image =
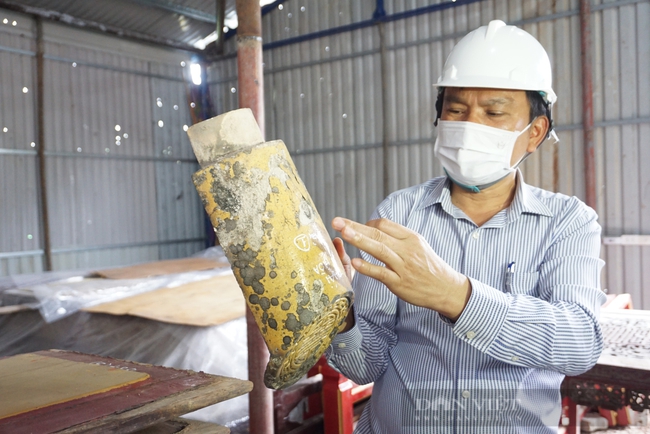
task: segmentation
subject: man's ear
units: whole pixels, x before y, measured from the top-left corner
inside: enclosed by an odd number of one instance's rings
[[[529,141],[527,149],[527,152],[532,153],[538,148],[540,144],[544,142],[550,125],[549,119],[545,116],[539,116],[534,119],[529,130]]]

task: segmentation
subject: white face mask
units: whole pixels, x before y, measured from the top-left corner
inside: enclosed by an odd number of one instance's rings
[[[525,157],[520,160],[515,166],[511,167],[510,163],[515,143],[517,139],[532,123],[520,132],[514,132],[466,121],[441,121],[438,126],[438,132],[434,150],[435,155],[441,162],[448,175],[453,181],[467,189],[477,192],[495,183],[514,171]]]

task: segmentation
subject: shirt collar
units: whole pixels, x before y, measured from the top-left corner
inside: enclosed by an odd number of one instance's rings
[[[525,183],[521,171],[517,168],[517,190],[508,211],[511,221],[517,218],[523,213],[528,213],[551,217],[553,217],[553,213],[537,196],[532,190],[532,187]],[[443,209],[449,214],[456,217],[462,212],[451,203],[451,180],[446,176],[442,181],[436,184],[429,194],[417,209],[422,209],[435,204],[440,204]]]
[[[440,182],[438,182],[417,209],[423,209],[435,204],[441,204],[442,208],[449,214],[455,217],[457,213],[453,211],[458,209],[451,203],[451,180],[447,177],[443,177]]]
[[[512,220],[518,217],[523,213],[527,213],[550,217],[554,217],[552,211],[540,200],[538,196],[533,190],[533,188],[524,182],[523,175],[519,169],[517,169],[517,190],[512,203],[509,208],[509,212]]]

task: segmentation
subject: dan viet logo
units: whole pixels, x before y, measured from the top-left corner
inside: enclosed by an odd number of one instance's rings
[[[421,390],[411,391],[402,394],[402,421],[405,426],[430,425],[469,426],[534,426],[543,425],[552,426],[558,423],[561,409],[558,404],[557,412],[552,408],[550,412],[534,403],[536,395],[530,391],[510,390],[484,390],[458,390]],[[557,393],[557,391],[542,391],[543,394],[552,393]]]

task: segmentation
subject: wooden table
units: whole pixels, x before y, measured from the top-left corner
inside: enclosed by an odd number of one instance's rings
[[[639,411],[650,408],[650,311],[640,310],[618,309],[620,310],[602,310],[600,322],[604,341],[604,349],[596,365],[590,370],[578,376],[566,378],[563,384],[563,395],[569,398],[569,410],[571,424],[566,434],[579,433],[579,422],[576,411],[576,404],[616,410],[628,405],[634,410]]]
[[[73,352],[51,350],[31,353],[36,356],[49,358],[54,366],[63,364],[67,366],[65,381],[74,384],[76,379],[69,374],[70,362],[82,369],[97,369],[96,365],[143,374],[136,382],[63,402],[32,409],[0,419],[0,433],[20,434],[25,433],[133,433],[151,426],[144,433],[209,432],[196,430],[173,430],[174,426],[185,422],[172,420],[173,418],[228,399],[248,393],[252,388],[252,382],[197,372],[168,368]],[[29,390],[34,389],[37,396],[38,385],[31,384]],[[14,394],[18,396],[22,391],[16,390]],[[213,432],[219,432],[215,425]],[[13,392],[2,390],[4,394]]]

